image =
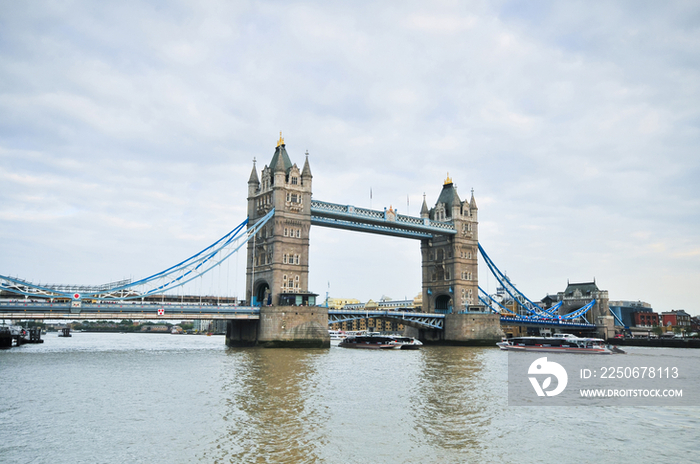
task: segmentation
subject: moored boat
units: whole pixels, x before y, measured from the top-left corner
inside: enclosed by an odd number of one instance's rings
[[[332,330],[330,329],[328,330],[330,338],[330,341],[332,345],[337,345],[348,336],[346,334],[344,331],[340,330]]]
[[[348,348],[379,349],[390,349],[413,350],[419,349],[422,343],[414,338],[397,335],[381,335],[378,333],[367,332],[354,335],[349,335],[340,342],[337,346]]]
[[[561,352],[570,353],[593,354],[612,354],[613,352],[610,348],[606,346],[604,340],[595,338],[581,338],[573,336],[561,337],[536,337],[516,337],[503,340],[497,344],[501,350],[528,352],[541,352],[556,353]]]
[[[338,346],[345,348],[374,349],[402,349],[402,344],[396,341],[394,337],[371,335],[361,335],[359,336],[349,336],[340,342]]]

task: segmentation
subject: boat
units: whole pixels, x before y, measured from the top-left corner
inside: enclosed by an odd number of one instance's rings
[[[568,336],[546,337],[538,337],[534,336],[522,337],[515,337],[503,340],[497,344],[501,350],[526,352],[569,353],[594,354],[612,354],[614,351],[606,345],[604,340],[596,338],[581,338],[571,335],[565,334]]]
[[[412,337],[397,336],[399,337],[394,337],[394,339],[397,343],[401,344],[401,350],[417,350],[423,345],[422,342]]]
[[[355,335],[348,335],[337,345],[346,348],[383,349],[417,350],[422,346],[421,342],[412,337],[408,337],[397,335],[382,335],[377,332],[363,332]]]
[[[337,345],[348,336],[346,334],[344,331],[340,330],[328,330],[330,338],[330,341],[332,345]]]
[[[337,345],[340,347],[347,348],[370,349],[392,349],[399,350],[402,348],[402,344],[396,341],[394,337],[389,336],[367,335],[358,335],[354,336],[348,336]]]
[[[65,327],[67,328],[62,328],[59,330],[58,337],[71,337],[70,328]]]

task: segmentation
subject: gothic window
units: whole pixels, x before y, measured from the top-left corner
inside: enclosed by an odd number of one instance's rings
[[[288,236],[288,228],[285,227],[284,229],[284,233],[283,234],[285,237]]]
[[[299,289],[300,287],[300,279],[298,275],[296,275],[294,281],[294,287],[295,289]]]
[[[287,274],[283,275],[282,289],[284,290],[286,288],[287,284]]]
[[[443,261],[444,257],[444,253],[442,249],[438,249],[437,252],[437,261]]]
[[[300,238],[301,234],[301,229],[297,229],[296,232],[296,237],[299,238]]]
[[[291,184],[293,185],[297,185],[298,183],[298,177],[292,176],[291,179]]]
[[[288,254],[284,254],[283,257],[283,264],[287,264],[288,260]]]
[[[300,263],[300,257],[297,253],[295,256],[294,254],[294,264],[299,265]]]

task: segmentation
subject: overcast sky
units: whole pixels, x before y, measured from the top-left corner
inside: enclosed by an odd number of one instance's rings
[[[433,207],[448,171],[464,200],[473,188],[479,211],[479,241],[497,264],[531,300],[562,290],[571,282],[594,281],[615,300],[643,300],[660,312],[680,308],[699,315],[700,259],[700,10],[699,2],[506,2],[162,2],[0,1],[0,273],[41,283],[100,284],[124,278],[141,278],[169,267],[215,241],[246,218],[247,180],[256,157],[259,170],[271,160],[281,130],[292,161],[302,167],[308,149],[315,199],[376,209],[392,206],[400,212],[418,216],[423,194]],[[316,227],[311,230],[310,291],[342,298],[414,298],[421,289],[419,242]],[[230,258],[214,277],[201,279],[192,292],[244,295],[245,259]],[[480,285],[495,290],[495,281],[480,265]]]

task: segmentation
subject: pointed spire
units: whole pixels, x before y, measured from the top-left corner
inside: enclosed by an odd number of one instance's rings
[[[272,166],[274,172],[286,172],[285,161],[284,156],[278,156],[276,161],[277,161],[275,166]],[[286,155],[286,149],[284,154]],[[284,149],[283,147],[282,150]]]
[[[302,177],[313,177],[311,173],[309,163],[309,158],[308,160],[309,154],[307,149],[306,153],[306,157],[302,172]]]
[[[256,160],[254,157],[253,162],[253,166],[251,174],[248,183],[251,184],[259,184],[259,179],[257,174],[256,165]]]
[[[429,217],[429,210],[426,201],[426,196],[424,192],[423,197],[423,201],[420,214],[422,218],[426,218]]]
[[[470,209],[478,209],[476,203],[474,196],[474,190],[472,187],[471,192]]]
[[[276,171],[281,158],[283,164],[282,169],[285,173],[293,166],[286,151],[285,144],[280,131],[280,138],[271,161],[269,165],[270,169],[274,172]]]

